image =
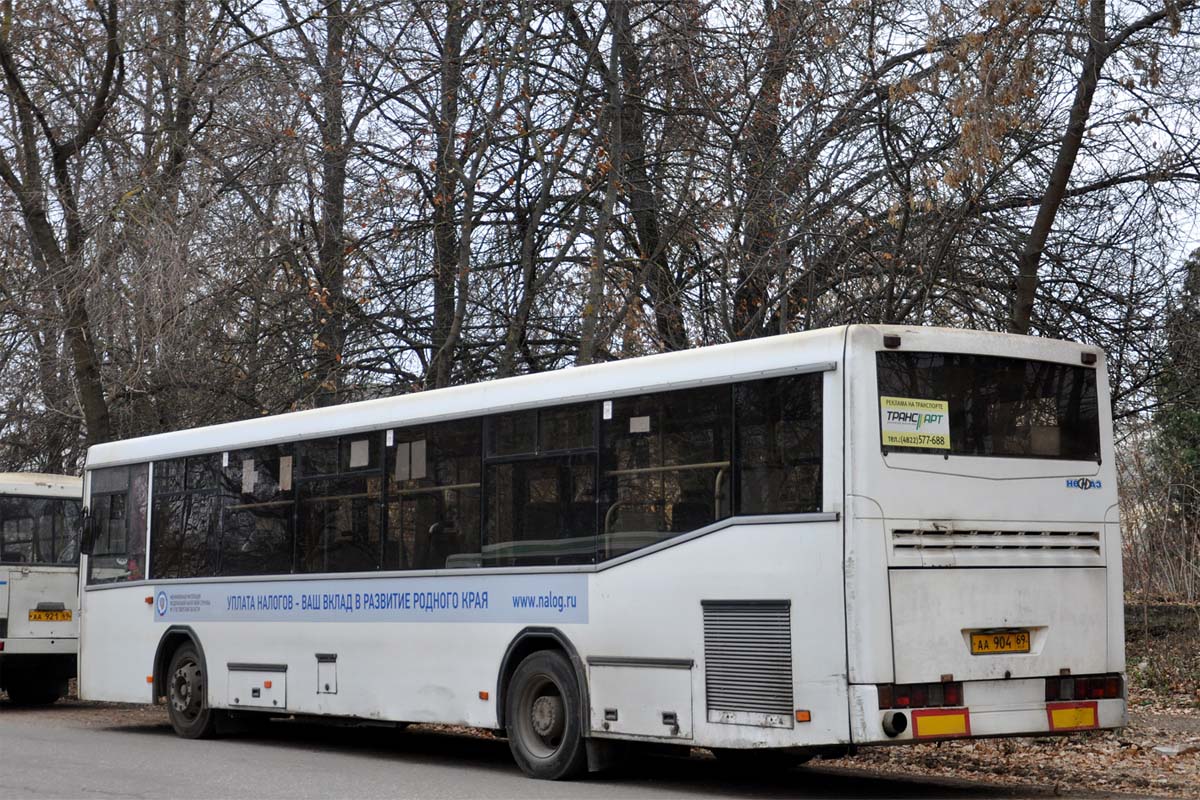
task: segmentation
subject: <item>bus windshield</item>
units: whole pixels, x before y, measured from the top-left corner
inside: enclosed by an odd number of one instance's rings
[[[1095,369],[1051,362],[973,354],[895,351],[877,353],[878,388],[880,397],[881,441],[884,452],[917,452],[950,455],[995,456],[1071,460],[1099,460],[1100,432]]]

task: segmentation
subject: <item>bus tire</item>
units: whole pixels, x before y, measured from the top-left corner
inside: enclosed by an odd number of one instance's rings
[[[530,777],[547,780],[570,779],[586,770],[587,760],[581,713],[581,694],[573,669],[565,656],[556,650],[543,650],[531,654],[520,663],[511,678],[506,691],[506,732],[512,754],[519,767]]]
[[[209,738],[216,733],[218,714],[208,706],[207,693],[208,686],[206,666],[195,645],[187,641],[177,648],[171,658],[166,676],[167,701],[168,713],[172,727],[178,736],[188,739]]]
[[[52,704],[67,694],[68,689],[67,680],[54,677],[41,677],[28,672],[22,672],[14,679],[9,677],[6,689],[12,704],[20,706],[39,706]]]

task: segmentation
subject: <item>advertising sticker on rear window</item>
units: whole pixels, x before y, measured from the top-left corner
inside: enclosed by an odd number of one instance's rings
[[[902,447],[950,449],[948,401],[880,396],[882,443],[883,447]]]

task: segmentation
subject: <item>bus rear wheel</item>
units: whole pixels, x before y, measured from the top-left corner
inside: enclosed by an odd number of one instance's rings
[[[216,731],[217,713],[207,705],[207,677],[205,663],[192,643],[184,643],[173,654],[166,676],[168,715],[175,733],[183,738],[197,739],[211,737]]]
[[[513,757],[522,770],[531,777],[549,780],[567,779],[579,775],[587,766],[580,711],[581,695],[574,673],[566,657],[556,651],[538,651],[526,657],[517,668],[508,685],[506,695],[506,730]]]
[[[7,677],[5,688],[13,705],[28,706],[48,705],[54,703],[67,694],[68,689],[67,680],[54,677],[40,676],[27,671],[23,671],[14,676]]]

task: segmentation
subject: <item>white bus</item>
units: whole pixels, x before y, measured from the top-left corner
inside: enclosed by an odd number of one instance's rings
[[[82,480],[77,477],[31,473],[0,473],[0,686],[15,704],[50,704],[66,694],[69,679],[76,675],[78,631],[78,558]]]
[[[1079,344],[1008,335],[929,328],[851,326],[712,347],[158,435],[90,448],[85,479],[91,526],[83,563],[81,697],[148,704],[165,699],[174,731],[187,738],[209,735],[225,715],[254,712],[464,725],[504,731],[520,768],[536,778],[561,778],[599,767],[627,742],[705,747],[722,757],[843,753],[857,746],[1119,727],[1125,723],[1122,582],[1108,382],[1103,354]]]

